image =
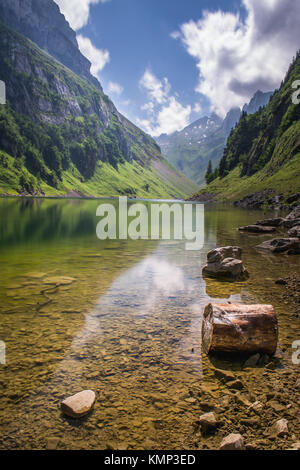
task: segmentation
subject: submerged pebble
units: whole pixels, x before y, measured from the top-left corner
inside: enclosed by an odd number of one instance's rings
[[[73,418],[80,418],[84,416],[90,412],[95,402],[96,398],[95,392],[89,390],[85,390],[63,400],[61,404],[61,408],[63,413]]]

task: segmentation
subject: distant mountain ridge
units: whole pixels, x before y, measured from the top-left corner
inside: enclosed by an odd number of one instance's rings
[[[241,109],[237,107],[230,110],[227,114],[224,120],[214,113],[209,117],[205,116],[192,123],[181,131],[168,135],[164,134],[155,139],[168,161],[192,180],[199,184],[204,184],[206,169],[210,160],[213,167],[218,166],[220,160],[228,137],[232,128],[236,125],[240,118],[242,113]],[[264,107],[268,103],[273,92],[262,92],[258,90],[249,103],[244,105],[243,110],[249,114],[256,112],[260,107]]]

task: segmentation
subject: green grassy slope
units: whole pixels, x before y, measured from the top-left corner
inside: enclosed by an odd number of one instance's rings
[[[42,181],[37,181],[39,192],[36,192],[37,195],[44,194],[48,196],[62,196],[70,192],[75,191],[85,196],[106,197],[112,197],[120,195],[127,195],[128,197],[153,198],[177,198],[184,199],[188,192],[192,193],[196,186],[183,176],[177,172],[165,162],[160,163],[158,168],[157,163],[152,164],[148,167],[144,167],[137,162],[120,164],[117,169],[105,162],[98,162],[93,176],[86,181],[82,181],[82,177],[75,166],[71,164],[68,170],[62,172],[62,177],[57,187],[55,188]],[[0,151],[0,194],[5,195],[17,195],[24,192],[24,188],[20,186],[20,178],[30,179],[32,175],[24,166],[20,170],[14,166],[15,159],[6,153]]]
[[[161,154],[159,147],[151,137],[143,132],[119,113],[113,104],[103,92],[59,63],[29,40],[0,23],[0,79],[6,83],[7,93],[7,105],[0,105],[0,194],[17,194],[21,193],[55,195],[62,195],[74,190],[89,196],[114,196],[120,194],[126,194],[139,197],[172,197],[183,198],[198,188],[168,164]]]

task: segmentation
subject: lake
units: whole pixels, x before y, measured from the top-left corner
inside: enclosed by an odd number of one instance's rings
[[[233,432],[241,425],[237,417],[248,413],[238,405],[234,420],[232,416],[231,395],[213,373],[215,366],[234,370],[247,385],[246,396],[251,401],[277,387],[282,389],[284,373],[296,374],[300,369],[291,363],[292,342],[300,338],[299,319],[292,319],[292,305],[282,298],[283,287],[275,284],[276,279],[299,271],[299,256],[273,255],[257,251],[254,246],[273,236],[241,234],[236,228],[274,214],[235,208],[230,206],[205,206],[205,243],[201,250],[185,251],[185,241],[129,240],[99,240],[96,236],[96,210],[101,200],[63,199],[4,198],[0,200],[1,227],[0,232],[0,340],[6,344],[6,365],[0,365],[0,449],[45,449],[49,439],[56,438],[60,449],[163,449],[198,448],[215,448],[223,432]],[[227,358],[211,360],[201,351],[201,327],[203,307],[209,302],[222,300],[248,303],[272,303],[277,311],[279,322],[279,345],[284,354],[273,371],[266,371],[264,367],[242,370],[239,361],[230,362]],[[249,281],[233,283],[203,278],[201,274],[209,249],[227,245],[239,245],[243,250],[243,260],[250,274]],[[97,402],[91,415],[79,421],[64,417],[58,408],[62,399],[84,389],[93,389],[97,394]],[[196,418],[210,401],[225,420],[220,434],[200,440]],[[297,403],[293,402],[291,410],[298,413]],[[271,448],[273,443],[268,441],[264,448]]]

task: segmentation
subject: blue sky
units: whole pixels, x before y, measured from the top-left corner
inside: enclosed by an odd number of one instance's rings
[[[169,133],[181,129],[194,120],[213,111],[222,116],[233,106],[242,106],[258,88],[268,92],[279,85],[292,58],[299,46],[298,38],[300,11],[299,2],[292,0],[195,0],[55,0],[76,32],[80,49],[93,63],[92,71],[99,79],[105,91],[112,99],[120,111],[145,130],[155,136],[163,132]]]

